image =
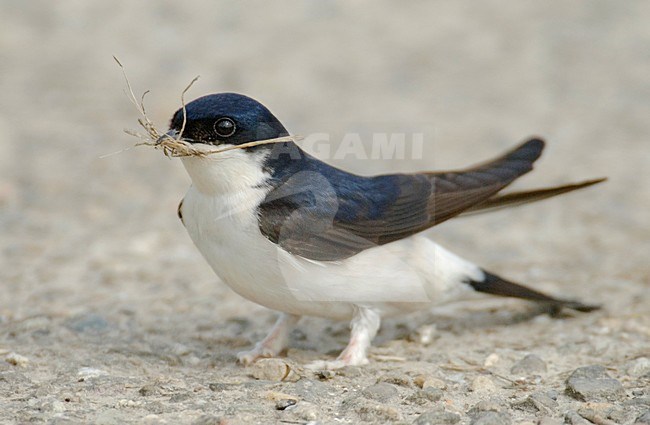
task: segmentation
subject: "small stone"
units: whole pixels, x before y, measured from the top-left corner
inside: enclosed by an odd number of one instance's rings
[[[401,419],[401,414],[394,408],[385,403],[381,403],[364,397],[360,397],[358,393],[352,393],[340,403],[341,410],[345,412],[354,412],[359,416],[362,422],[376,423],[377,422],[381,423],[395,421]]]
[[[639,378],[646,375],[650,375],[650,358],[645,357],[641,357],[636,359],[629,364],[626,371],[628,375],[635,378]]]
[[[494,392],[498,389],[490,377],[485,375],[479,375],[472,381],[471,386],[471,390],[478,393],[483,393]]]
[[[77,375],[80,381],[84,381],[89,379],[108,375],[108,372],[103,370],[89,367],[83,367],[78,370]]]
[[[292,416],[302,420],[310,421],[314,421],[318,419],[320,412],[319,408],[315,404],[308,402],[300,402],[293,406],[290,406],[286,408],[285,412],[291,412]]]
[[[436,378],[424,375],[418,375],[413,379],[413,383],[418,387],[423,389],[428,387],[432,387],[438,389],[443,390],[447,389],[447,385],[443,380]]]
[[[295,385],[290,392],[307,401],[318,403],[319,400],[328,398],[330,388],[328,385],[320,381],[305,379],[300,379]]]
[[[157,394],[159,390],[158,386],[151,384],[149,384],[142,387],[138,390],[138,393],[142,396],[149,396]]]
[[[580,401],[614,400],[618,399],[625,394],[622,384],[617,380],[610,377],[604,367],[599,365],[580,367],[573,372],[566,381],[566,391],[568,395]]]
[[[566,422],[570,423],[572,425],[594,425],[589,421],[588,421],[580,416],[577,412],[573,411],[568,411],[565,415]]]
[[[364,373],[363,368],[358,366],[346,366],[336,371],[337,375],[338,375],[353,379],[362,377]]]
[[[415,425],[452,425],[458,423],[462,417],[460,415],[455,413],[443,410],[430,410],[420,415],[413,423]]]
[[[495,353],[491,353],[491,354],[487,356],[484,362],[483,366],[487,368],[491,367],[495,365],[500,361],[500,357],[499,355]]]
[[[470,424],[473,425],[507,425],[511,424],[511,417],[505,413],[501,412],[488,411],[486,412],[481,412],[472,417]]]
[[[582,407],[578,410],[578,414],[589,421],[597,424],[608,425],[616,425],[614,422],[609,420],[609,414],[613,411],[614,407],[612,404],[604,403],[588,403],[587,405]]]
[[[549,415],[553,413],[558,407],[558,403],[553,399],[544,393],[534,393],[529,396],[522,402],[513,404],[513,407],[519,408],[534,413],[540,412],[540,413]]]
[[[26,357],[21,355],[14,352],[11,352],[5,356],[5,361],[10,364],[16,366],[26,368],[29,363],[29,359]]]
[[[125,399],[121,399],[116,403],[115,407],[120,408],[130,408],[139,407],[145,404],[141,401],[137,401]]]
[[[468,411],[468,416],[475,416],[481,412],[491,411],[496,412],[500,412],[504,410],[500,403],[500,400],[493,398],[489,398],[480,401]]]
[[[418,405],[423,405],[438,401],[443,397],[443,391],[432,387],[428,387],[424,389],[418,389],[405,400]]]
[[[370,386],[364,389],[361,393],[367,398],[381,402],[386,402],[390,400],[394,399],[398,397],[399,393],[397,389],[394,385],[386,383],[379,383]]]
[[[169,399],[170,402],[173,403],[183,402],[191,398],[193,394],[190,392],[183,392],[181,393],[177,393],[172,395]]]
[[[278,410],[282,411],[286,409],[291,406],[293,406],[297,404],[297,400],[295,399],[281,399],[276,402],[275,406],[276,410]]]
[[[293,366],[283,359],[273,358],[267,358],[265,359],[261,359],[256,362],[250,367],[252,376],[259,380],[295,382],[299,380],[300,376],[296,371]]]
[[[398,373],[390,373],[383,375],[378,378],[377,383],[383,383],[381,382],[397,385],[397,386],[410,387],[412,386],[412,382],[410,378],[404,374]]]
[[[357,409],[357,413],[362,421],[369,423],[374,423],[378,422],[381,423],[398,421],[402,419],[401,415],[398,410],[390,406],[379,404],[366,404]]]
[[[320,370],[316,372],[316,376],[321,380],[328,380],[333,379],[336,375],[337,374],[333,371],[329,370]]]
[[[515,363],[511,369],[511,374],[519,376],[529,376],[535,374],[542,373],[546,373],[547,369],[546,363],[538,356],[534,354],[529,354],[522,359]]]
[[[642,414],[636,419],[635,424],[636,425],[650,425],[650,409]]]

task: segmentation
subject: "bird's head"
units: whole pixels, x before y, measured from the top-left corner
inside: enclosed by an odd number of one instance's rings
[[[175,112],[170,124],[170,135],[178,136],[180,134],[182,139],[192,144],[223,145],[239,145],[243,143],[288,136],[288,132],[280,122],[265,106],[253,99],[243,95],[234,93],[220,93],[203,96],[187,104],[184,112],[182,108]]]
[[[221,93],[204,96],[192,101],[173,115],[167,136],[181,139],[197,150],[207,152],[236,146],[251,142],[266,140],[289,136],[288,132],[276,117],[263,105],[257,101],[244,95],[233,93]],[[292,141],[231,150],[202,156],[183,156],[181,159],[196,188],[206,193],[227,193],[240,192],[264,183],[268,177],[270,168],[282,168],[287,162],[296,157],[301,157],[301,151]]]

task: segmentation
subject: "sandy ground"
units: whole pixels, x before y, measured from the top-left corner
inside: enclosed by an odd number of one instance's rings
[[[650,208],[650,2],[577,1],[397,2],[380,1],[232,2],[171,1],[59,2],[6,0],[1,4],[0,56],[0,423],[364,423],[562,423],[587,424],[585,416],[597,423],[632,423],[650,409],[650,229],[648,216]],[[137,91],[152,90],[148,100],[151,117],[163,126],[178,106],[180,90],[197,74],[202,75],[188,97],[223,91],[243,92],[262,100],[294,133],[329,132],[334,145],[345,132],[422,131],[427,136],[423,159],[375,161],[346,158],[330,161],[353,171],[368,173],[457,167],[489,158],[533,133],[545,136],[550,144],[535,173],[516,183],[521,188],[606,175],[611,181],[589,191],[519,209],[450,222],[428,233],[440,243],[489,269],[548,292],[604,304],[603,311],[552,318],[524,302],[495,299],[446,306],[386,322],[374,346],[370,365],[318,376],[300,369],[309,360],[331,358],[346,344],[347,324],[308,318],[295,330],[287,358],[298,382],[277,381],[273,367],[286,368],[284,363],[245,368],[235,364],[235,354],[265,334],[275,314],[242,299],[217,280],[192,244],[176,215],[176,206],[190,183],[179,162],[142,147],[103,158],[134,143],[122,130],[135,127],[136,114],[123,92],[123,79],[111,56],[121,58]],[[565,380],[577,367],[601,364],[623,390],[581,401],[565,393]],[[530,353],[543,361],[513,372],[512,367]]]

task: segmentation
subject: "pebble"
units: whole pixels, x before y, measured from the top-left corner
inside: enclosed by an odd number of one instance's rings
[[[436,378],[424,375],[418,375],[413,379],[413,383],[418,387],[424,389],[430,387],[442,390],[447,390],[447,384],[443,380]]]
[[[470,424],[473,425],[508,425],[512,423],[511,417],[505,413],[501,412],[488,411],[486,412],[481,412],[472,417]]]
[[[287,412],[291,412],[292,416],[296,417],[298,419],[309,421],[314,421],[318,419],[320,413],[320,409],[314,404],[309,402],[301,401],[293,406],[287,407],[285,411]]]
[[[5,361],[10,364],[16,366],[26,368],[29,363],[29,359],[26,357],[21,355],[14,352],[9,352],[5,357]]]
[[[406,399],[409,403],[411,403],[419,405],[423,405],[438,401],[442,398],[444,394],[443,391],[432,387],[428,387],[424,389],[418,389]]]
[[[387,383],[383,382],[381,383],[375,384],[368,387],[363,390],[362,393],[367,398],[381,402],[386,402],[395,399],[400,395],[397,389],[394,385]]]
[[[461,416],[455,413],[443,410],[430,410],[420,415],[413,423],[415,425],[452,425],[460,422]]]
[[[571,424],[572,425],[592,425],[594,424],[589,421],[588,421],[580,416],[577,412],[573,411],[567,411],[565,415],[566,422]]]
[[[291,393],[296,395],[307,401],[313,402],[317,402],[320,400],[328,398],[331,387],[322,382],[303,378],[296,383],[291,390]]]
[[[601,403],[600,405],[592,404],[588,406],[582,407],[578,410],[578,414],[589,421],[601,425],[617,425],[617,423],[613,421],[608,419],[609,413],[613,410],[613,405]]]
[[[273,358],[269,358],[265,359],[261,359],[254,363],[250,368],[250,372],[253,377],[260,380],[295,382],[301,378],[293,366],[283,359]]]
[[[494,392],[498,389],[490,377],[485,375],[479,375],[472,381],[471,386],[471,390],[474,392],[481,393]]]
[[[275,409],[278,410],[282,411],[286,409],[291,406],[293,406],[297,404],[297,400],[296,399],[292,399],[286,398],[287,399],[282,399],[278,400],[275,404]]]
[[[389,373],[384,375],[383,375],[378,378],[377,383],[381,383],[383,382],[399,386],[406,387],[410,387],[414,385],[410,377],[400,373]]]
[[[321,370],[316,372],[316,376],[321,380],[328,380],[332,379],[336,376],[336,372],[329,370]]]
[[[566,390],[567,394],[580,401],[617,400],[625,394],[622,384],[617,380],[609,376],[605,368],[599,365],[580,367],[573,372],[566,381]]]
[[[193,397],[193,393],[189,392],[181,392],[171,395],[169,399],[169,402],[174,403],[178,403],[186,401]]]
[[[489,368],[494,366],[500,361],[500,357],[499,355],[495,353],[491,353],[491,354],[487,356],[483,364],[484,368]]]
[[[356,411],[362,421],[372,423],[378,422],[381,423],[398,421],[402,419],[401,415],[398,410],[390,406],[378,404],[371,405],[370,403],[359,407]]]
[[[82,367],[77,371],[77,375],[80,381],[84,381],[88,379],[108,375],[108,372],[103,370],[89,367]]]
[[[358,415],[362,422],[375,423],[393,422],[402,419],[398,410],[384,403],[380,403],[376,401],[361,397],[356,394],[354,394],[342,401],[341,406],[344,411],[353,411]]]
[[[125,399],[120,399],[115,405],[116,408],[129,408],[140,407],[144,405],[145,404],[141,401],[137,401]]]
[[[141,387],[138,391],[138,393],[142,396],[149,396],[157,394],[159,391],[159,387],[156,385],[152,384],[148,384]]]
[[[650,358],[645,357],[641,357],[636,359],[629,364],[626,371],[628,375],[635,378],[639,378],[646,375],[650,375]]]
[[[504,410],[499,399],[493,398],[489,398],[480,401],[467,412],[470,417],[476,416],[482,412],[492,411],[495,412],[500,412]]]
[[[515,363],[511,369],[511,374],[521,376],[529,376],[534,374],[543,373],[547,372],[547,366],[545,362],[538,356],[534,354],[527,355],[516,363]]]
[[[533,393],[521,402],[515,403],[514,402],[513,407],[517,408],[535,413],[539,412],[547,415],[552,414],[558,407],[558,403],[547,394],[545,393]]]

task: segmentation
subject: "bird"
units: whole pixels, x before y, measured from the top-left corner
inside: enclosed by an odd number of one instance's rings
[[[178,215],[196,247],[221,280],[242,297],[280,313],[267,336],[236,358],[246,366],[261,358],[279,356],[287,347],[290,333],[302,316],[314,316],[350,322],[350,341],[336,359],[312,362],[318,368],[331,369],[368,364],[368,350],[384,318],[404,314],[464,298],[476,292],[520,299],[586,312],[600,307],[569,299],[557,298],[498,276],[443,248],[421,232],[455,217],[524,204],[595,185],[606,179],[602,178],[540,189],[505,193],[501,190],[532,169],[546,142],[535,136],[494,160],[457,171],[423,172],[359,176],[328,164],[305,152],[295,140],[251,146],[251,142],[291,137],[286,128],[263,104],[247,96],[235,93],[216,93],[197,98],[176,111],[163,138],[179,140],[205,155],[189,155],[180,157],[192,183],[178,207]],[[217,146],[222,152],[210,154]]]

